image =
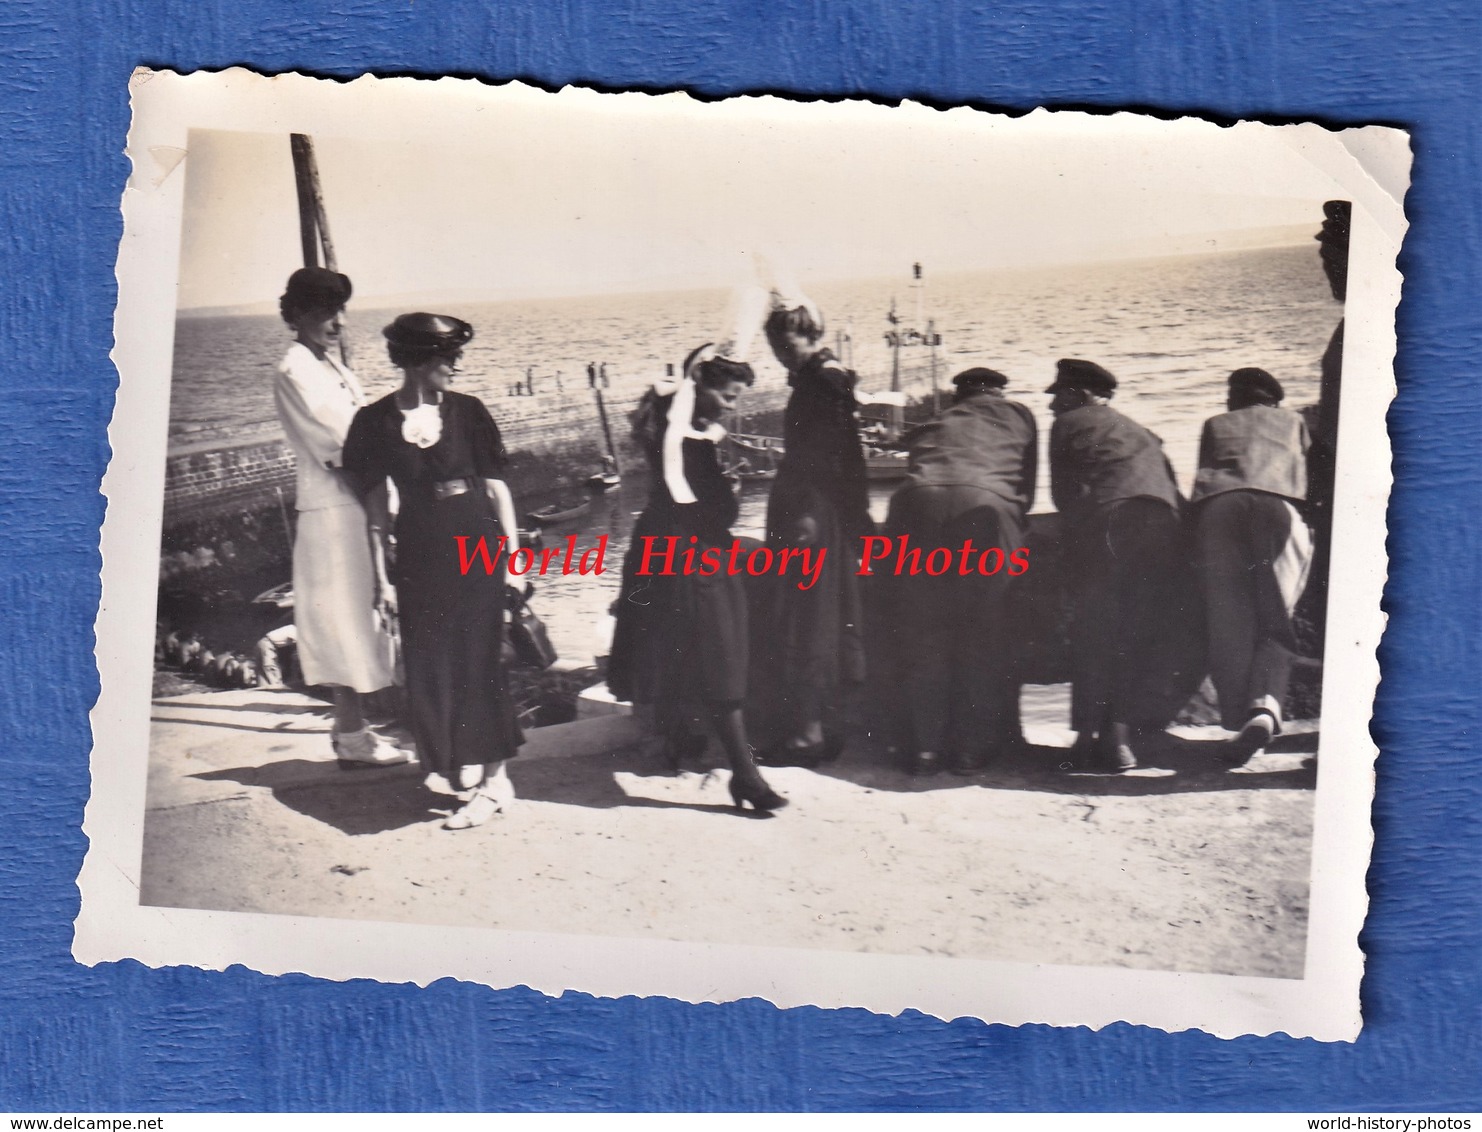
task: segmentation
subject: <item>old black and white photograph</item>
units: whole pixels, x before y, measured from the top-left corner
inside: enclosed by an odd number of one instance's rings
[[[444,975],[540,989],[925,1010],[946,1017],[1346,1036],[1356,1031],[1385,527],[1394,306],[1408,148],[1401,132],[1097,116],[562,91],[444,81],[267,79],[240,72],[136,77],[118,322],[121,383],[112,439],[94,775],[78,956],[427,981]]]

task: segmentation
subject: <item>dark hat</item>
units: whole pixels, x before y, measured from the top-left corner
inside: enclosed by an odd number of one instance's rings
[[[1052,394],[1062,388],[1071,388],[1083,390],[1099,396],[1109,396],[1118,386],[1117,378],[1104,368],[1092,362],[1078,359],[1060,359],[1057,363],[1056,380],[1045,391]]]
[[[975,367],[960,372],[952,379],[952,383],[960,389],[965,389],[970,387],[1003,388],[1008,384],[1007,376],[997,371],[982,367]]]
[[[1284,398],[1284,390],[1279,380],[1263,369],[1249,367],[1236,370],[1229,375],[1228,382],[1230,393],[1247,399],[1279,405]]]
[[[291,274],[279,304],[285,313],[315,309],[339,310],[344,307],[352,295],[352,281],[344,274],[321,267],[302,267]]]
[[[474,335],[473,327],[469,323],[451,316],[416,312],[401,315],[383,329],[383,336],[393,345],[430,354],[452,353],[461,349]]]

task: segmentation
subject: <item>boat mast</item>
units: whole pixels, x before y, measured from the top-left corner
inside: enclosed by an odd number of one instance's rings
[[[328,221],[311,136],[296,133],[290,135],[290,141],[299,209],[300,231],[304,267],[320,266],[321,252],[324,267],[332,271],[339,271]],[[352,361],[347,336],[342,332],[339,337],[341,360],[347,366]]]
[[[610,461],[614,472],[620,471],[603,396],[600,388],[595,386],[593,390]]]
[[[887,317],[892,328],[888,335],[892,347],[891,392],[899,392],[901,383],[900,374],[900,354],[902,337],[894,297],[892,297],[890,312]],[[903,419],[903,412],[900,406],[890,405],[889,410],[888,440],[895,441],[902,431]]]
[[[929,347],[929,364],[934,415],[939,414],[941,410],[938,374],[938,349],[939,337],[936,333],[934,319],[928,319],[927,324],[927,339]]]

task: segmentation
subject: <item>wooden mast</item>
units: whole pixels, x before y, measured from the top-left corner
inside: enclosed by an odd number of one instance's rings
[[[299,210],[300,232],[304,266],[313,267],[322,265],[332,271],[338,271],[337,260],[329,226],[312,140],[308,135],[294,133],[290,138]],[[347,335],[342,330],[339,336],[341,359],[347,367],[351,362],[351,353]]]
[[[602,429],[605,439],[609,457],[614,472],[620,472],[602,391],[599,387],[594,387],[594,392]]]
[[[290,141],[297,193],[303,266],[315,267],[320,265],[318,218],[311,178],[317,173],[314,163],[311,140],[307,135],[291,134]]]
[[[901,340],[902,335],[893,297],[888,319],[892,326],[890,337],[892,348],[891,392],[899,392],[901,385],[900,360]],[[903,411],[899,405],[890,405],[888,412],[889,425],[888,430],[888,438],[892,443],[899,438],[903,427]]]

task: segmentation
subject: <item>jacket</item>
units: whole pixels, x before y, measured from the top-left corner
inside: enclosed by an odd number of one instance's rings
[[[1218,415],[1204,423],[1199,452],[1199,467],[1190,502],[1194,502],[1233,490],[1258,490],[1303,503],[1308,495],[1307,456],[1311,443],[1306,425],[1297,413],[1272,406],[1256,405]]]
[[[1177,512],[1181,502],[1172,470],[1157,435],[1106,405],[1089,404],[1058,415],[1052,427],[1050,445],[1052,496],[1057,508],[1073,522],[1086,517],[1103,506],[1133,498],[1151,498],[1165,503]]]
[[[1027,510],[1033,503],[1037,478],[1038,440],[1034,417],[1027,407],[996,392],[982,392],[958,401],[932,421],[918,428],[909,437],[909,475],[900,490],[918,486],[970,485],[982,487]]]

